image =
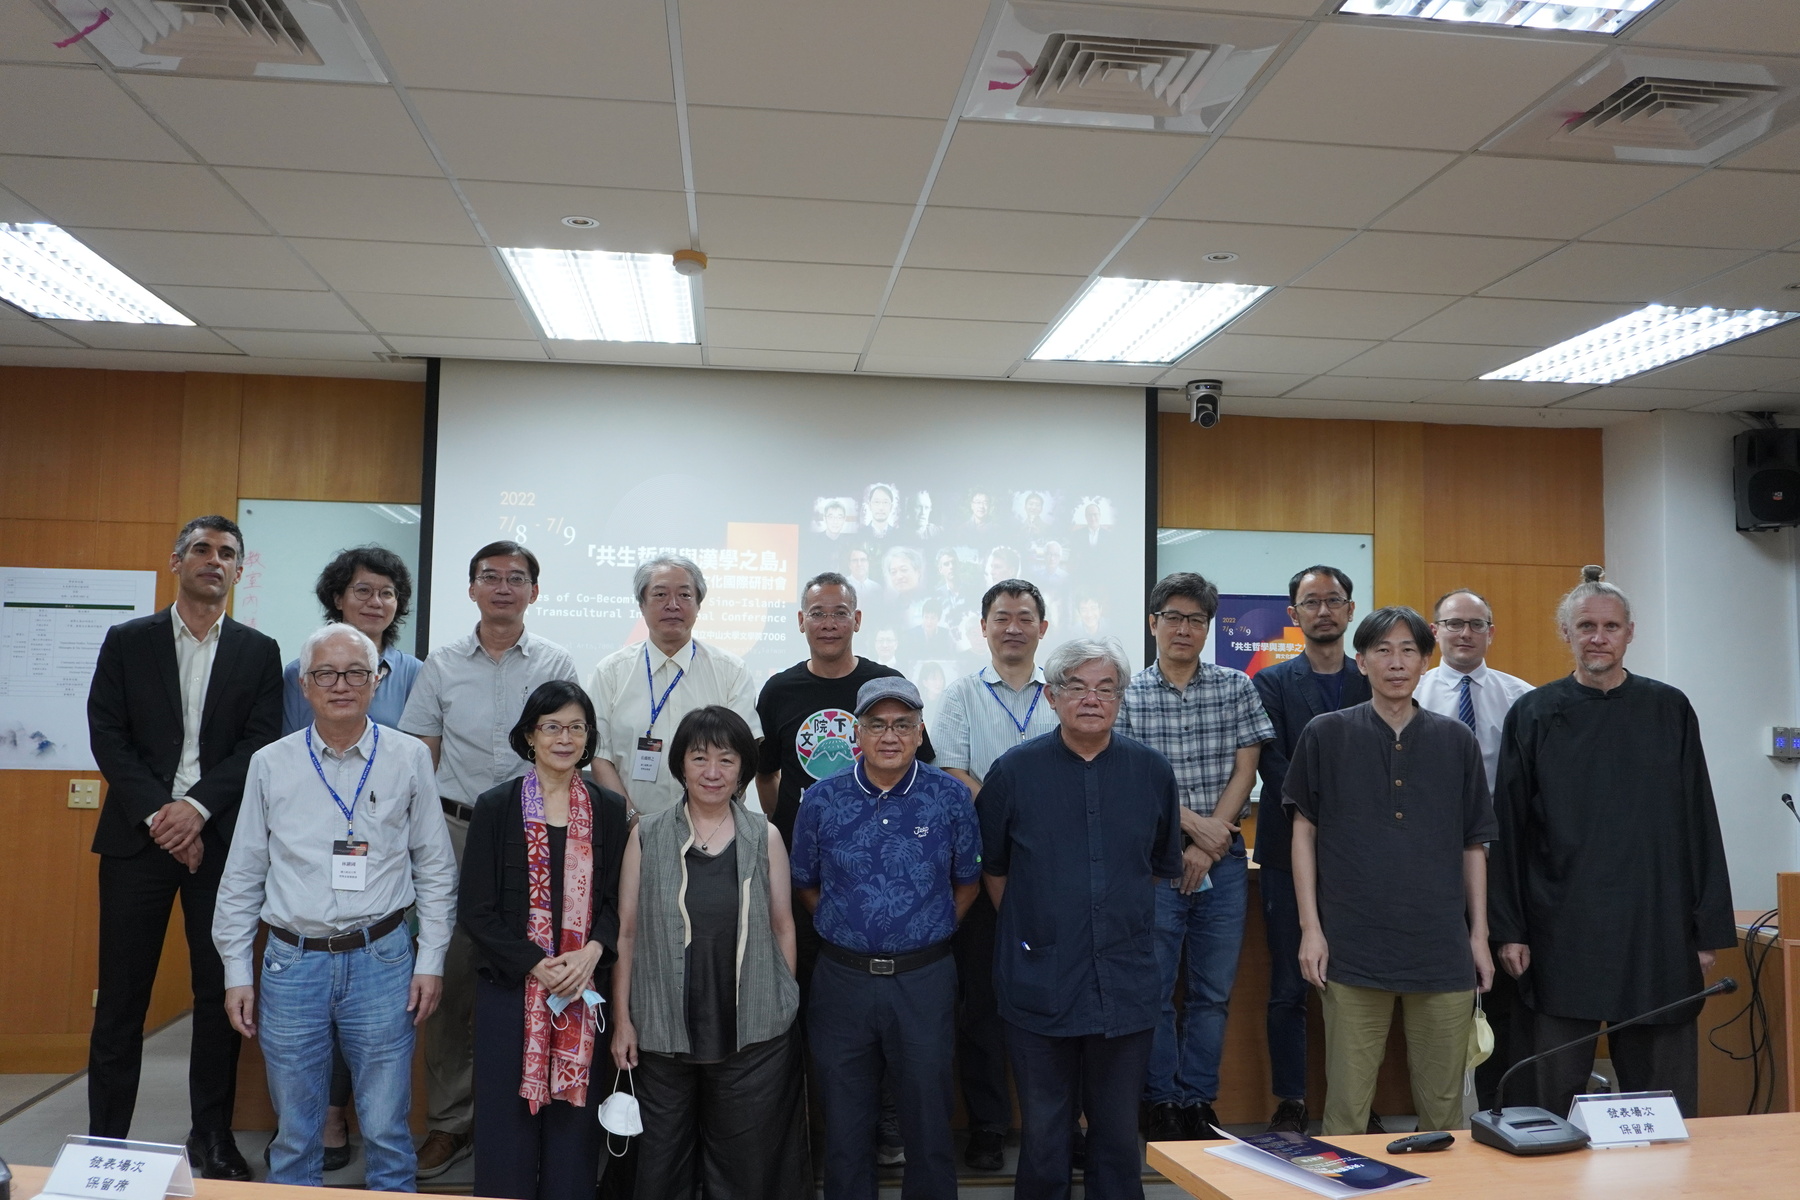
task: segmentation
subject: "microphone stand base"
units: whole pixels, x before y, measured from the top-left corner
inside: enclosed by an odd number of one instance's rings
[[[1585,1148],[1590,1140],[1588,1133],[1561,1117],[1539,1107],[1515,1106],[1498,1111],[1480,1110],[1471,1116],[1471,1136],[1475,1142],[1497,1148],[1511,1154],[1525,1156],[1561,1153]]]

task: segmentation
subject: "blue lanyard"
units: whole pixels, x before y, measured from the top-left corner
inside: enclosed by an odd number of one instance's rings
[[[327,791],[347,821],[347,837],[354,839],[354,813],[378,752],[379,742],[379,724],[372,724],[373,736],[371,751],[366,762],[350,805],[346,806],[327,779],[317,756],[313,749],[312,726],[307,727],[305,740],[312,763]]]
[[[644,737],[649,738],[653,732],[655,724],[666,707],[672,692],[685,675],[685,668],[679,668],[659,700],[652,699],[650,709],[650,723]],[[651,668],[648,643],[646,645],[644,659],[646,668],[647,694],[654,696],[653,674]],[[690,666],[697,652],[697,643],[690,643]]]
[[[992,684],[984,679],[981,681],[995,701],[1002,708],[1021,735],[1026,733],[1044,690],[1042,683],[1037,685],[1037,690],[1023,720],[1019,719],[999,696]]]

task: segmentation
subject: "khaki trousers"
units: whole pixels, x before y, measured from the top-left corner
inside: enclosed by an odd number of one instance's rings
[[[1396,1000],[1402,1005],[1413,1096],[1420,1132],[1464,1128],[1462,1099],[1469,1033],[1473,1017],[1473,992],[1399,993],[1332,982],[1323,993],[1327,1088],[1322,1133],[1329,1136],[1365,1133]]]
[[[473,1132],[473,1028],[475,985],[475,965],[472,943],[458,921],[454,927],[446,955],[440,1004],[424,1025],[428,1129],[460,1136]],[[468,826],[465,821],[446,815],[445,820],[460,872]]]

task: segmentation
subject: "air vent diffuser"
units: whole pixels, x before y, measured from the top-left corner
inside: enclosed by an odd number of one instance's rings
[[[99,0],[50,0],[76,30],[95,26],[86,40],[118,69],[223,76],[253,76],[353,82],[387,82],[341,0],[106,0],[102,11]],[[96,26],[103,11],[109,15]]]
[[[1640,76],[1625,84],[1594,107],[1570,121],[1559,137],[1594,139],[1610,144],[1695,150],[1703,148],[1718,131],[1777,101],[1783,90],[1773,85]]]
[[[1033,71],[1019,91],[1018,104],[1025,106],[1177,117],[1183,114],[1183,100],[1217,46],[1202,43],[1055,33],[1047,41]]]

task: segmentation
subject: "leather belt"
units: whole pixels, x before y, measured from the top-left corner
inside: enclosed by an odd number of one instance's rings
[[[396,911],[373,925],[357,930],[328,937],[304,938],[280,927],[270,926],[270,934],[289,944],[298,946],[304,950],[340,953],[362,948],[398,928],[404,922],[406,909]]]
[[[441,808],[446,816],[460,819],[466,823],[470,822],[474,811],[473,807],[447,798],[440,797]]]
[[[948,956],[952,951],[952,941],[947,940],[908,954],[884,956],[865,956],[848,951],[828,942],[821,942],[821,951],[826,957],[857,970],[879,976],[892,976],[928,965]]]

